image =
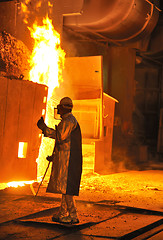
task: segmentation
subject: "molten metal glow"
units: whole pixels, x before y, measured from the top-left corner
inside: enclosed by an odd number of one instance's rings
[[[19,142],[18,153],[18,158],[26,158],[27,149],[28,143],[26,142]]]
[[[20,181],[16,182],[17,181],[15,181],[7,183],[8,188],[9,187],[12,187],[25,186],[25,184],[31,184],[35,181],[22,181],[24,182]]]

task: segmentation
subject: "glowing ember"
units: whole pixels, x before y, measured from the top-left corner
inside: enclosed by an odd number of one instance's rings
[[[12,187],[25,186],[25,184],[31,184],[35,181],[25,181],[21,182],[23,181],[19,181],[17,182],[14,181],[12,182],[7,183],[8,188],[9,187]]]

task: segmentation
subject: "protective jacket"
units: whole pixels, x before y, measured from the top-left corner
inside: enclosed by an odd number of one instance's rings
[[[58,193],[79,196],[79,191],[82,169],[82,149],[81,132],[80,127],[75,117],[71,113],[63,114],[61,121],[57,127],[57,130],[47,127],[44,132],[44,136],[56,139],[54,154],[54,158],[52,166],[51,174],[49,183],[47,188],[47,192]]]

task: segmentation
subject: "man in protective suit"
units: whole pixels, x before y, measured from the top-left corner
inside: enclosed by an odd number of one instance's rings
[[[52,156],[48,157],[47,156],[47,160],[52,161],[52,169],[49,183],[47,188],[47,192],[56,193],[62,194],[61,204],[58,216],[53,216],[52,219],[54,221],[58,221],[62,223],[78,223],[79,221],[77,215],[75,204],[73,196],[79,196],[79,191],[82,169],[82,147],[81,132],[80,127],[75,117],[73,116],[72,111],[73,105],[72,100],[68,97],[63,97],[57,107],[57,113],[61,115],[61,120],[56,129],[49,128],[44,122],[43,117],[37,122],[37,126],[41,129],[45,137],[49,137],[55,139],[55,145],[54,150]]]

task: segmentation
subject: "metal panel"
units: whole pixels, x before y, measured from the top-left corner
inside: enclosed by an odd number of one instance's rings
[[[92,139],[97,139],[101,138],[102,134],[102,87],[103,89],[102,82],[102,56],[92,56],[90,57],[78,57],[66,58],[64,72],[63,76],[64,80],[64,87],[66,90],[66,94],[72,98],[74,104],[73,113],[79,121],[81,127],[82,133],[83,138]]]
[[[64,84],[67,92],[68,89],[70,94],[70,95],[74,97],[74,99],[83,99],[92,98],[96,99],[101,97],[102,90],[103,86],[102,81],[102,56],[90,56],[88,57],[74,57],[66,58],[65,63],[65,68],[63,74]]]
[[[45,109],[46,109],[46,105],[48,89],[46,86],[42,85],[36,84],[35,93],[35,97],[33,107],[32,124],[30,144],[28,155],[29,158],[32,158],[36,160],[38,156],[40,144],[41,142],[41,136],[40,132],[37,127],[36,124],[38,120],[42,115],[43,117],[42,110]],[[36,161],[34,161],[32,162],[33,166],[31,169],[31,175],[32,173],[35,177],[36,175]]]
[[[2,111],[2,117],[0,120],[0,126],[4,126],[0,128],[0,140],[2,144],[0,146],[0,162],[1,166],[0,171],[0,181],[3,182],[13,181],[22,180],[20,181],[36,179],[37,175],[37,170],[36,159],[38,155],[39,146],[42,139],[39,136],[40,132],[36,125],[37,121],[42,114],[42,109],[45,109],[46,105],[46,101],[44,101],[44,97],[47,96],[47,87],[39,84],[27,81],[19,80],[12,80],[5,78],[0,78],[0,83],[2,87],[0,93],[0,108]],[[25,156],[18,156],[18,147],[20,142],[25,143],[27,151]]]
[[[36,178],[36,175],[31,174],[31,170],[33,169],[33,161],[35,166],[35,161],[31,155],[30,159],[28,154],[30,147],[31,135],[33,127],[32,124],[33,109],[35,93],[35,86],[32,82],[26,81],[28,82],[22,82],[21,80],[21,93],[20,98],[19,117],[18,126],[17,145],[17,164],[18,162],[20,167],[21,165],[21,175],[19,172],[14,178],[18,176],[22,179],[24,178],[24,179],[28,178],[29,175],[34,178]],[[23,142],[27,143],[27,156],[24,158],[18,158],[18,146],[19,142]],[[35,168],[36,170],[36,165]]]
[[[7,94],[7,89],[8,81],[6,81],[6,79],[2,76],[0,76],[0,118],[1,122],[0,127],[0,152],[1,160],[0,158],[1,162],[1,167],[2,169],[5,165],[5,163],[2,158],[2,154],[3,144],[4,130],[5,116],[6,112],[7,96],[6,98]]]
[[[103,123],[104,133],[103,137],[100,141],[96,141],[95,144],[95,172],[102,173],[107,173],[111,167],[112,153],[112,144],[113,132],[114,114],[115,106],[115,102],[119,102],[117,100],[108,95],[104,93],[103,96]]]
[[[2,158],[5,163],[5,171],[3,170],[1,174],[1,176],[2,180],[5,176],[6,179],[6,175],[11,176],[13,172],[14,173],[15,173],[15,169],[17,166],[17,162],[14,161],[17,157],[17,142],[15,141],[17,138],[18,129],[19,111],[20,98],[21,88],[21,81],[11,80],[7,79],[8,84],[7,95],[6,113],[5,115],[4,130],[3,143]]]
[[[85,100],[74,100],[73,103],[74,104],[73,113],[77,119],[80,124],[81,129],[83,138],[94,139],[99,139],[100,137],[100,112],[101,100],[99,99],[87,99]]]

